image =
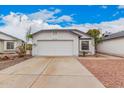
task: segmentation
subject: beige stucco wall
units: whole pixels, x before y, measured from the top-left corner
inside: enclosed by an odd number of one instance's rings
[[[98,50],[98,52],[106,53],[112,55],[120,56],[124,57],[124,38],[115,38],[117,39],[113,39],[101,42],[102,43],[98,44],[97,48]]]

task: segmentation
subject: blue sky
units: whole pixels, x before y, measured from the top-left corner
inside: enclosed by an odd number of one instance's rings
[[[105,21],[109,21],[116,20],[120,18],[124,17],[124,9],[119,9],[117,5],[109,5],[104,7],[103,5],[99,6],[101,5],[91,5],[93,6],[83,5],[78,6],[80,5],[75,6],[77,5],[55,5],[57,6],[53,5],[32,5],[34,6],[30,5],[11,5],[3,6],[5,5],[1,6],[0,7],[0,14],[7,15],[12,11],[13,12],[18,12],[26,14],[28,14],[39,11],[39,9],[45,9],[52,10],[52,8],[56,8],[61,10],[62,12],[56,15],[59,16],[60,16],[64,14],[65,15],[73,15],[73,19],[76,21],[72,22],[77,24],[90,23],[99,23]],[[115,13],[120,12],[117,14]],[[115,16],[113,15],[116,14]]]
[[[124,30],[124,6],[122,5],[0,5],[0,31],[3,31],[12,35],[22,37],[24,38],[24,33],[29,30],[29,26],[32,27],[32,32],[37,31],[42,29],[61,28],[71,28],[78,29],[85,32],[89,30],[90,29],[100,29],[102,33],[108,32],[113,33],[118,32]]]

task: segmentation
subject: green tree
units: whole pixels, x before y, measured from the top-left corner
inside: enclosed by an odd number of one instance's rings
[[[32,34],[28,34],[27,37],[28,39],[32,38]]]
[[[87,34],[94,38],[95,50],[95,54],[97,50],[97,45],[101,40],[100,33],[101,35],[100,30],[96,29],[91,29],[89,30],[88,30]]]

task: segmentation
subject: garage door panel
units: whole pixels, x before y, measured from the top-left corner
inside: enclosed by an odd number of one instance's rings
[[[73,54],[73,41],[69,40],[65,41],[47,41],[43,40],[45,41],[38,41],[38,55],[45,56],[55,56],[53,55],[58,56],[66,56],[64,55],[72,56]]]

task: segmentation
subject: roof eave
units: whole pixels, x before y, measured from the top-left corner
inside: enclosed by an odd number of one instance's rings
[[[105,41],[112,40],[120,38],[124,38],[124,36],[122,36],[118,37],[110,38],[106,39],[102,39],[102,41]]]
[[[77,29],[44,29],[44,30],[40,30],[40,31],[38,31],[32,34],[33,35],[40,33],[41,31],[61,30],[61,31],[70,31],[73,32],[74,34],[77,34],[79,36],[85,35],[91,38],[94,38],[87,34]],[[77,32],[74,32],[77,31]],[[77,33],[78,32],[78,33]]]
[[[23,40],[18,38],[5,33],[0,31],[0,33],[1,33],[8,36],[18,40],[25,41]],[[4,39],[3,38],[3,40],[4,40]]]

